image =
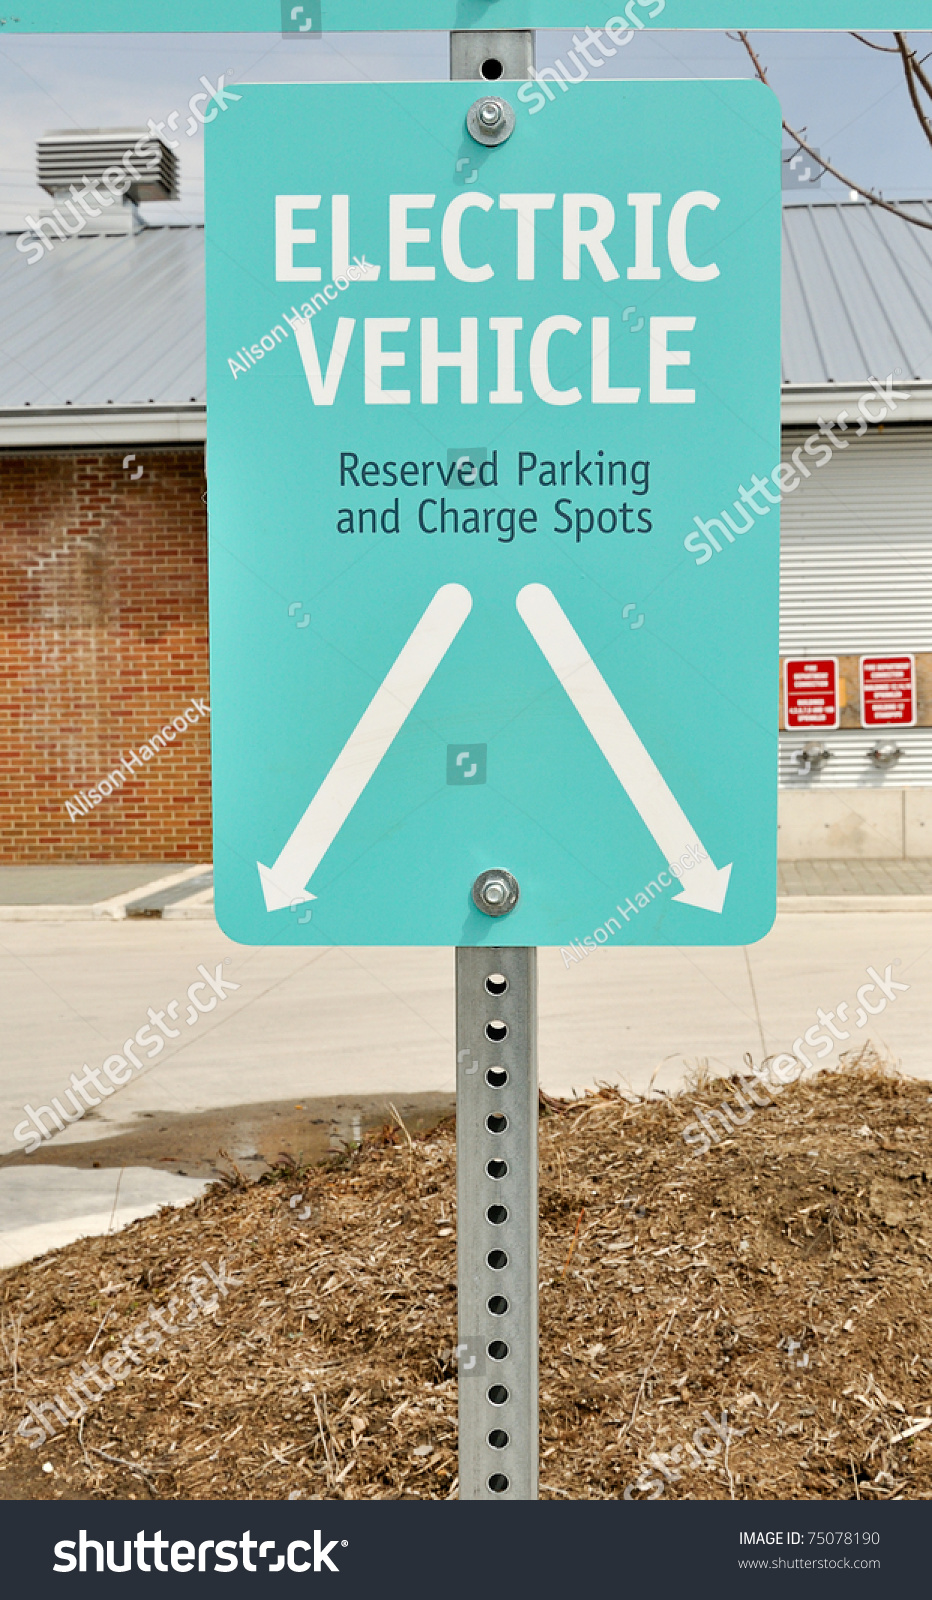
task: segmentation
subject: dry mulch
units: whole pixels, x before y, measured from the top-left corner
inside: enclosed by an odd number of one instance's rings
[[[608,1090],[573,1103],[541,1101],[541,1470],[543,1498],[923,1499],[932,1497],[932,1173],[930,1088],[863,1057],[792,1087],[703,1155],[680,1137],[699,1107],[735,1102],[735,1080],[700,1084],[684,1095],[633,1101]],[[412,1138],[395,1124],[327,1166],[301,1171],[286,1164],[248,1185],[235,1174],[194,1206],[141,1221],[112,1237],[85,1240],[1,1275],[0,1495],[10,1498],[450,1498],[456,1495],[455,1254],[455,1135],[452,1122]],[[222,1263],[235,1280],[217,1313],[176,1334],[75,1423],[35,1450],[15,1434],[27,1402],[53,1398],[84,1357],[97,1362],[154,1307],[184,1293],[185,1276]]]

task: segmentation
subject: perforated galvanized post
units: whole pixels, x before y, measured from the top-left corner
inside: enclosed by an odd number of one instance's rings
[[[458,1372],[460,1376],[460,1499],[536,1499],[538,1490],[538,1308],[536,1183],[538,1102],[536,1083],[536,950],[489,946],[456,950],[456,1283],[458,1290]],[[480,84],[530,76],[533,65],[533,31],[450,33],[450,78],[475,78]],[[465,121],[474,140],[490,146],[504,142],[514,130],[514,113],[507,102],[489,93],[476,101]],[[517,903],[519,887],[509,872],[488,869],[472,886],[472,898],[487,917],[505,917]]]
[[[459,1499],[464,1500],[536,1499],[538,1494],[538,1182],[537,949],[488,946],[456,950],[458,1361],[459,1387]],[[487,83],[529,78],[534,64],[534,32],[528,30],[451,33],[451,78]],[[509,103],[488,92],[469,109],[466,127],[477,142],[494,147],[510,137],[516,123]],[[482,873],[473,886],[473,902],[488,917],[506,917],[517,902],[520,888],[509,872],[495,869]]]
[[[458,1361],[459,1387],[459,1499],[464,1500],[536,1499],[538,1494],[538,1183],[537,962],[535,949],[490,947],[456,950]],[[529,78],[534,64],[534,32],[526,31],[455,32],[450,35],[451,78],[487,83]],[[491,94],[479,97],[466,118],[471,137],[488,146],[504,142],[515,128],[512,108],[503,100]],[[476,879],[472,894],[477,907],[491,917],[506,916],[516,903],[520,889],[508,871],[489,870]]]
[[[536,949],[477,946],[456,951],[457,1063],[457,1211],[459,1425],[459,1498],[464,1500],[537,1499],[538,1487],[538,1137]]]

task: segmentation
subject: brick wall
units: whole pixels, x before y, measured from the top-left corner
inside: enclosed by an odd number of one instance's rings
[[[139,860],[192,862],[211,859],[209,716],[199,721],[130,775],[86,815],[71,820],[65,806],[82,789],[86,794],[157,731],[183,713],[195,696],[209,701],[205,480],[202,448],[141,448],[126,471],[122,464],[126,450],[0,454],[0,863]]]

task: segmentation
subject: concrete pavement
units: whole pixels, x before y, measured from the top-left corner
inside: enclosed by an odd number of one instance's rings
[[[213,917],[213,867],[209,864],[114,864],[0,865],[0,921],[54,921],[133,917],[211,921]],[[778,866],[778,909],[786,911],[890,911],[903,910],[932,912],[932,860],[827,860],[779,861]]]
[[[309,1102],[325,1096],[366,1096],[385,1104],[403,1094],[451,1095],[454,1087],[453,953],[434,949],[255,949],[232,944],[212,921],[7,922],[0,930],[0,986],[5,997],[0,1056],[0,1152],[23,1151],[12,1130],[25,1119],[24,1105],[47,1106],[87,1064],[98,1070],[147,1024],[150,1007],[178,1037],[165,1039],[158,1057],[42,1149],[66,1162],[75,1145],[137,1129],[141,1118],[170,1113],[180,1116],[271,1102]],[[768,938],[749,949],[599,949],[569,967],[556,949],[540,952],[540,1063],[542,1087],[563,1096],[605,1080],[644,1092],[650,1083],[672,1090],[694,1070],[735,1071],[745,1059],[787,1050],[828,1012],[848,1041],[834,1041],[827,1063],[870,1038],[911,1074],[932,1080],[929,1028],[932,914],[906,910],[884,914],[782,914]],[[898,991],[870,1018],[856,999],[871,966],[909,988]],[[208,1012],[197,1012],[186,996],[201,967],[236,986]],[[17,1229],[57,1220],[36,1213],[36,1190],[24,1188],[19,1199],[7,1194]],[[76,1182],[73,1215],[93,1212],[80,1188]],[[5,1174],[15,1188],[18,1167]]]
[[[197,916],[212,915],[213,869],[210,863],[196,865],[186,864],[79,864],[0,866],[0,921],[39,921],[52,922],[168,916],[189,914],[192,908],[203,904],[207,909],[194,911]]]
[[[0,1268],[12,1266],[79,1238],[115,1232],[134,1219],[154,1213],[165,1205],[185,1205],[207,1189],[203,1181],[179,1178],[147,1168],[115,1168],[78,1172],[69,1167],[44,1166],[14,1167],[0,1171]]]
[[[11,1133],[27,1101],[37,1106],[67,1088],[71,1072],[102,1063],[147,1023],[147,1013],[177,1003],[174,1032],[152,1064],[55,1140],[59,1145],[123,1128],[144,1112],[193,1112],[254,1102],[352,1093],[369,1095],[453,1090],[453,953],[449,950],[252,948],[235,945],[212,923],[130,921],[68,924],[9,924],[0,933],[0,981],[7,997],[0,1051],[0,1151],[19,1148]],[[702,1061],[724,1071],[737,1070],[745,1053],[777,1052],[818,1021],[817,1009],[854,1001],[868,967],[900,961],[895,976],[911,986],[851,1039],[856,1044],[867,1031],[914,1075],[932,1076],[928,1031],[932,915],[905,914],[781,915],[772,934],[748,950],[704,947],[662,950],[601,948],[568,968],[556,949],[540,954],[540,1061],[542,1086],[552,1094],[569,1094],[603,1080],[645,1089],[655,1071],[658,1083],[671,1088]],[[194,1014],[185,996],[201,965],[237,986],[207,1014]]]
[[[0,865],[0,906],[89,905],[125,891],[139,888],[170,873],[182,870],[185,864],[152,862],[70,863],[51,863],[46,864]]]

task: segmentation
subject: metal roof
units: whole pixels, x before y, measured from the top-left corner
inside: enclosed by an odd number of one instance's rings
[[[783,383],[814,385],[858,382],[895,373],[899,382],[932,379],[932,231],[910,224],[869,203],[851,201],[784,205],[783,312]],[[902,206],[932,224],[932,203],[918,200]]]
[[[53,249],[34,262],[16,247],[17,234],[0,235],[0,408],[205,403],[204,254],[203,227],[149,227],[136,234],[74,238],[56,243]]]
[[[24,408],[205,405],[204,228],[151,226],[136,235],[79,237],[61,243],[35,263],[16,248],[17,234],[0,235],[0,411]],[[863,202],[822,202],[784,205],[783,383],[815,387],[858,382],[895,372],[899,381],[932,380],[932,234]],[[932,202],[915,201],[908,206],[932,223]]]

